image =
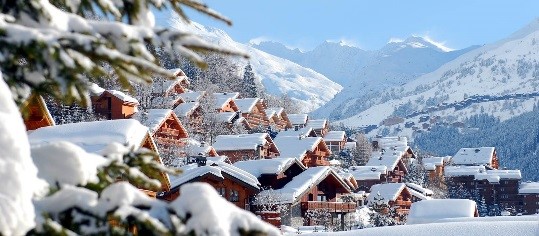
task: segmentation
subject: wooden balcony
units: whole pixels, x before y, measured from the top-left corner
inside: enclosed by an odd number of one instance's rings
[[[169,136],[176,137],[179,135],[179,130],[174,129],[170,128],[163,128],[165,127],[161,128],[158,132],[160,134]]]
[[[312,201],[308,201],[306,202],[301,202],[301,206],[302,210],[306,211],[307,210],[322,209],[326,209],[330,212],[340,213],[341,212],[352,212],[356,210],[356,203],[340,202],[332,202]]]
[[[163,137],[161,137],[158,136],[154,138],[157,143],[164,145],[172,145],[180,147],[185,146],[185,142],[184,139],[175,139]]]
[[[397,200],[395,203],[396,206],[400,206],[402,208],[408,208],[408,209],[410,208],[412,203],[409,201],[407,201]]]

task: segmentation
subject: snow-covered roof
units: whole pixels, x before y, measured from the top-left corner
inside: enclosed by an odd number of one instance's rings
[[[138,105],[139,104],[138,100],[129,95],[126,94],[120,91],[114,90],[106,90],[106,92],[108,92],[119,99],[124,102],[133,103]]]
[[[260,100],[259,98],[244,98],[242,99],[235,99],[234,101],[240,112],[241,111],[243,113],[250,113]]]
[[[279,148],[280,152],[280,156],[283,158],[295,158],[301,161],[307,151],[311,151],[315,149],[322,140],[322,138],[318,137],[305,137],[303,138],[286,136],[284,137],[278,135],[274,140],[275,145]]]
[[[98,85],[90,82],[88,88],[89,91],[92,96],[99,96],[106,90],[104,89]]]
[[[148,133],[148,128],[135,119],[120,119],[118,120],[111,120],[87,122],[74,123],[45,127],[36,130],[28,135],[31,146],[62,141],[69,141],[83,148],[86,152],[104,154],[100,152],[105,149],[110,143],[115,142],[132,147],[136,149],[140,147]]]
[[[235,166],[249,173],[258,178],[265,174],[275,175],[283,172],[289,168],[289,167],[295,163],[304,169],[307,168],[300,162],[294,158],[274,158],[272,159],[265,159],[257,160],[241,161],[234,163],[234,167]]]
[[[379,147],[383,148],[392,147],[408,147],[408,141],[407,137],[404,137],[398,136],[396,137],[383,137],[373,138],[373,141],[377,141],[379,146]]]
[[[339,180],[342,182],[343,186],[348,186],[342,180],[330,167],[326,166],[322,166],[318,167],[310,167],[300,174],[296,176],[288,183],[280,189],[274,190],[281,195],[281,201],[284,203],[292,203],[298,201],[304,192],[321,182],[324,178],[331,174],[335,176]],[[267,191],[262,191],[261,194],[267,193]]]
[[[475,174],[475,180],[486,180],[492,183],[498,183],[502,179],[515,179],[520,180],[522,176],[520,170],[486,170]]]
[[[302,128],[297,130],[291,129],[284,131],[282,131],[277,134],[277,136],[284,137],[298,137],[302,136],[306,137],[314,130],[310,127],[304,127]]]
[[[163,122],[166,121],[169,116],[172,115],[172,110],[168,109],[148,109],[145,113],[141,112],[136,113],[132,118],[137,120],[150,129],[150,131],[152,134],[157,131]]]
[[[327,125],[327,120],[325,119],[322,119],[318,120],[308,120],[306,124],[307,127],[310,127],[316,130],[317,129],[322,129],[326,127]]]
[[[325,142],[336,141],[341,141],[345,140],[346,135],[344,131],[330,131],[326,133],[323,138]]]
[[[183,100],[183,98],[179,96],[174,96],[171,95],[167,96],[157,96],[152,98],[151,101],[151,105],[154,107],[164,107],[171,108],[175,105],[182,102]]]
[[[216,119],[221,122],[225,122],[229,123],[232,122],[234,118],[238,116],[238,113],[234,112],[221,112],[216,114]]]
[[[221,108],[231,101],[232,99],[233,101],[239,97],[239,93],[238,92],[234,92],[232,93],[214,93],[213,95],[215,99],[215,107],[217,108]]]
[[[448,218],[473,217],[476,211],[476,202],[468,199],[430,199],[432,200],[420,201],[416,202],[412,204],[407,220],[407,224],[418,224],[431,223],[438,220]]]
[[[443,166],[444,164],[445,157],[427,157],[422,159],[423,165],[426,170],[435,170],[437,166]]]
[[[182,171],[181,175],[174,176],[170,176],[171,182],[171,189],[176,188],[183,184],[194,180],[198,178],[207,174],[210,174],[222,179],[226,178],[222,174],[226,174],[235,178],[256,189],[260,189],[260,184],[257,178],[249,173],[238,168],[232,165],[222,162],[217,162],[207,161],[205,166],[200,166],[196,163],[191,164],[180,167]]]
[[[444,175],[447,177],[469,176],[475,176],[475,174],[486,171],[484,166],[446,166],[444,170]]]
[[[308,119],[308,115],[306,114],[288,114],[288,117],[292,125],[304,125],[306,124]]]
[[[284,108],[280,107],[270,107],[265,109],[268,120],[269,119],[273,117],[275,114],[277,117],[281,117],[281,115],[284,110]]]
[[[204,91],[189,91],[178,95],[181,97],[182,97],[183,101],[188,102],[200,102],[200,99],[204,96],[206,92]]]
[[[351,166],[350,168],[349,166],[349,171],[354,177],[354,179],[359,180],[379,180],[382,174],[386,174],[387,172],[387,167],[385,166]]]
[[[416,189],[408,188],[408,190],[412,196],[417,197],[419,199],[424,200],[428,200],[433,199],[429,196],[426,196],[426,195],[420,192],[415,190]]]
[[[433,195],[433,191],[422,186],[414,183],[406,183],[406,187],[407,186],[409,190],[414,190],[426,196],[431,196]]]
[[[370,204],[374,202],[377,196],[378,192],[380,195],[386,203],[389,201],[395,201],[403,190],[406,187],[404,183],[386,183],[382,184],[376,184],[372,186],[371,185],[369,197],[368,195],[367,200]]]
[[[519,194],[539,194],[539,182],[523,182],[525,183],[521,183],[519,187]]]
[[[264,145],[268,143],[268,139],[271,140],[271,139],[267,133],[254,133],[252,134],[228,135],[220,135],[215,138],[215,142],[213,146],[218,152],[221,151],[247,150],[256,150],[258,145]]]
[[[388,151],[382,152],[374,151],[372,154],[371,158],[369,160],[366,164],[366,166],[386,166],[390,172],[391,171],[394,170],[397,166],[400,159],[401,159],[402,153],[402,152],[397,151],[391,152],[393,151]]]
[[[456,165],[490,165],[492,161],[494,155],[495,147],[480,147],[478,148],[461,148],[452,158],[453,163]]]
[[[188,116],[200,106],[200,103],[198,102],[185,102],[187,103],[182,103],[180,104],[175,108],[174,109],[175,114],[179,117],[186,117]]]
[[[175,85],[183,81],[185,81],[188,85],[189,83],[188,78],[185,74],[181,69],[177,68],[178,69],[174,69],[168,70],[171,72],[175,74],[177,78],[173,79],[164,79],[157,81],[155,81],[151,84],[152,88],[152,93],[166,93],[170,91]]]

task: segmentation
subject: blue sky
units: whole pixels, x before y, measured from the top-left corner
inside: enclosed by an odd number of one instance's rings
[[[425,36],[450,48],[459,49],[473,45],[491,43],[504,38],[527,24],[539,16],[539,1],[531,0],[453,0],[439,1],[407,0],[379,0],[373,1],[353,0],[327,1],[317,0],[273,0],[269,1],[243,0],[204,0],[210,7],[228,17],[235,23],[231,28],[222,23],[188,10],[188,14],[193,20],[205,25],[224,29],[235,41],[248,42],[252,39],[263,39],[281,42],[289,46],[309,50],[326,40],[341,41],[368,50],[379,49],[391,39],[404,39],[412,35]]]

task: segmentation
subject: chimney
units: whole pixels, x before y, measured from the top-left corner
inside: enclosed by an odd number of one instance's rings
[[[206,166],[207,159],[206,155],[205,157],[202,153],[198,153],[200,154],[196,157],[196,162],[199,167],[204,166]]]

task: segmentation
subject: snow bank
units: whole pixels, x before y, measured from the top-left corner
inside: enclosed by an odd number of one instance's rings
[[[321,233],[307,234],[310,235],[353,236],[359,235],[368,236],[388,235],[403,236],[461,236],[465,235],[482,236],[506,236],[510,235],[527,236],[536,236],[539,232],[539,225],[537,222],[529,221],[484,221],[480,222],[462,222],[438,223],[428,224],[408,225],[384,227],[369,228],[357,230],[331,233]]]
[[[413,203],[410,210],[407,221],[407,224],[416,224],[431,223],[436,221],[436,220],[448,218],[474,217],[476,210],[476,204],[474,201],[466,199],[433,199],[431,200],[421,201]]]
[[[63,141],[59,142],[35,147],[31,149],[33,161],[39,169],[38,176],[41,178],[46,180],[50,185],[54,185],[57,183],[75,185],[85,185],[89,182],[97,182],[97,168],[107,162],[107,160],[99,155],[87,153],[81,148],[71,143]]]
[[[193,183],[183,185],[180,190],[181,194],[171,205],[181,217],[185,218],[189,215],[190,216],[185,225],[187,233],[193,231],[195,235],[219,235],[223,236],[234,235],[240,235],[240,229],[261,231],[267,233],[267,235],[280,235],[279,230],[259,219],[251,213],[240,209],[220,196],[218,194],[212,186],[204,183]]]
[[[32,161],[30,154],[30,148],[22,118],[17,107],[13,101],[12,95],[10,90],[4,81],[0,71],[0,121],[0,150],[0,178],[2,181],[2,186],[0,190],[0,234],[5,235],[23,235],[35,225],[34,220],[35,215],[32,203],[32,198],[35,190],[43,186],[37,177],[37,170]]]

